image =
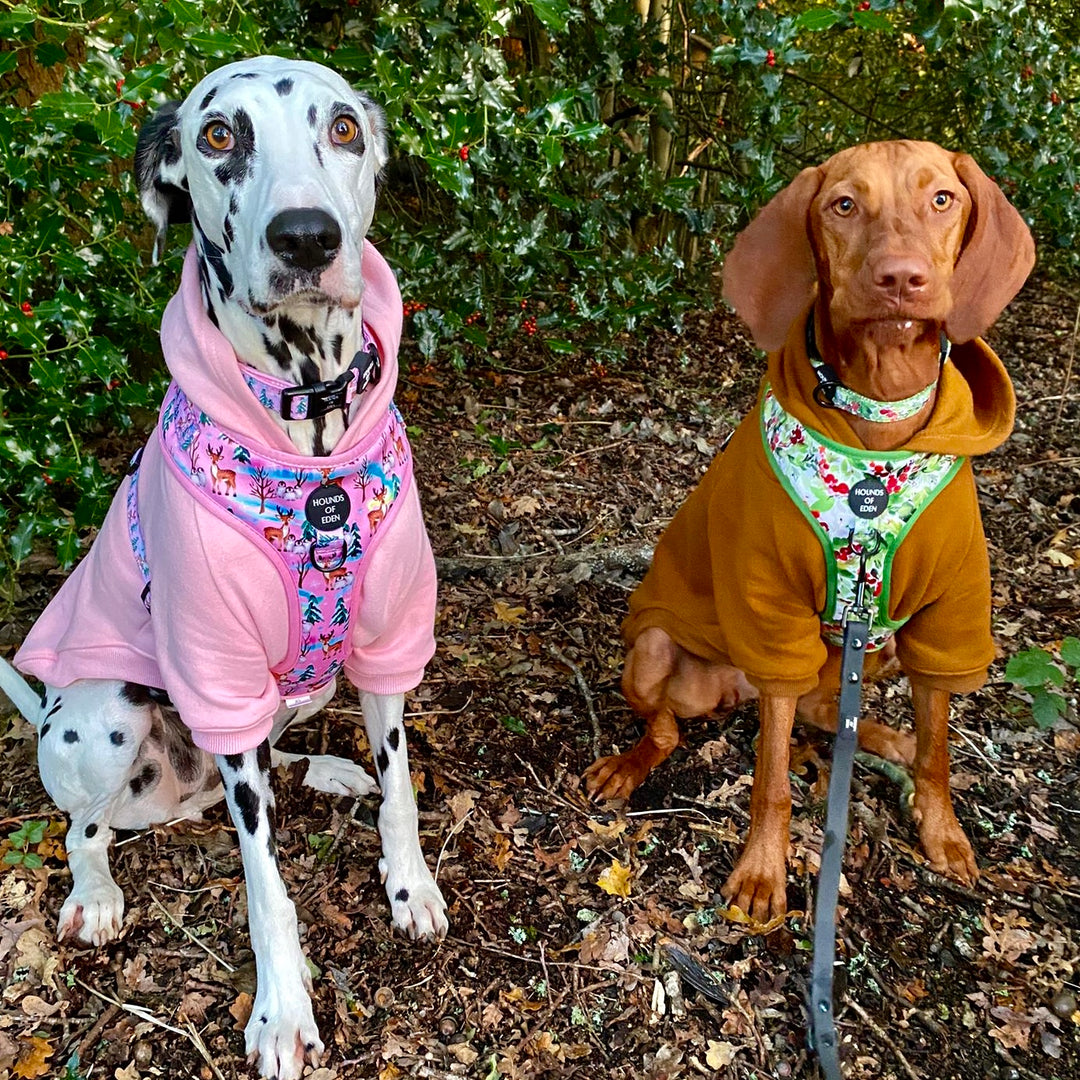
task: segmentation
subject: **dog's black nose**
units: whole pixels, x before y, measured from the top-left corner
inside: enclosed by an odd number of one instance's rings
[[[281,211],[271,220],[266,229],[266,239],[272,251],[288,265],[307,270],[316,270],[326,266],[336,255],[341,243],[341,231],[335,220],[323,210],[311,208],[298,208]]]

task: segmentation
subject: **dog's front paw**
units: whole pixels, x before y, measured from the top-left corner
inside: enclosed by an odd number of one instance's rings
[[[785,914],[787,909],[786,886],[786,866],[783,851],[778,852],[763,844],[753,844],[748,842],[746,848],[720,892],[732,904],[762,923]]]
[[[378,785],[374,779],[356,764],[344,758],[328,755],[310,756],[308,769],[304,781],[305,785],[314,789],[331,795],[366,796],[378,792]]]
[[[914,816],[918,825],[922,847],[929,859],[931,869],[969,886],[974,885],[980,875],[971,844],[955,816],[951,805],[932,802],[927,806],[920,806],[917,794]]]
[[[246,1051],[250,1062],[257,1062],[260,1075],[268,1080],[298,1080],[307,1064],[317,1067],[324,1049],[313,1015],[310,999],[307,994],[282,996],[269,991],[264,995],[260,985],[245,1032]]]
[[[76,939],[88,945],[101,946],[117,937],[122,926],[124,909],[124,899],[122,891],[111,878],[96,876],[92,884],[83,883],[69,895],[61,909],[58,924],[58,936],[59,940]]]
[[[448,931],[448,920],[446,914],[446,903],[426,864],[421,862],[419,866],[406,869],[389,868],[386,858],[380,860],[380,870],[383,876],[391,909],[393,926],[407,934],[412,940],[431,940],[444,938]]]
[[[650,766],[643,761],[635,749],[623,754],[599,758],[585,770],[584,777],[587,791],[592,798],[599,800],[622,799],[628,798],[643,781],[650,770]]]

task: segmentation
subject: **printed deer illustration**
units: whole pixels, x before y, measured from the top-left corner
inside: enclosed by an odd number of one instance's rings
[[[333,655],[341,650],[344,642],[343,638],[333,642],[331,633],[321,633],[319,636],[324,656],[329,656]]]
[[[383,486],[376,490],[372,499],[368,503],[368,522],[373,535],[385,517],[390,501],[387,488]]]
[[[269,526],[264,528],[264,538],[273,546],[277,546],[281,551],[285,551],[291,538],[289,523],[296,513],[292,508],[285,509],[279,506],[276,510],[281,523],[280,526]]]
[[[352,571],[346,566],[340,566],[332,569],[321,570],[328,589],[333,589],[337,587],[345,587],[336,585],[337,582],[346,580]]]
[[[219,468],[218,463],[224,452],[224,445],[216,447],[207,444],[207,453],[211,460],[210,471],[212,482],[212,490],[214,494],[236,495],[236,472],[232,470],[224,470]]]
[[[325,486],[332,485],[341,486],[341,477],[331,478],[330,474],[332,470],[331,468],[321,468],[321,484]]]

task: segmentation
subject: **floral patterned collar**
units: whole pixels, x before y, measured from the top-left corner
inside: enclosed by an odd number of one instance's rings
[[[879,401],[860,394],[843,385],[834,369],[822,359],[816,346],[813,311],[811,309],[806,321],[806,351],[819,382],[814,391],[814,399],[822,408],[835,408],[862,419],[877,423],[887,423],[905,420],[917,414],[926,404],[937,387],[938,379],[913,395],[898,401]],[[951,344],[942,332],[941,342],[940,364],[942,367],[949,357]]]

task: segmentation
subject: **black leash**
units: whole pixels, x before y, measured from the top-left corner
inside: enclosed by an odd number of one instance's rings
[[[862,673],[871,620],[870,608],[865,602],[865,550],[857,584],[855,603],[845,614],[842,652],[837,730],[834,744],[827,802],[827,812],[815,905],[813,947],[810,993],[810,1023],[808,1035],[810,1048],[816,1052],[826,1080],[842,1080],[833,1008],[833,980],[836,946],[835,916],[848,822],[850,790],[861,702]]]

